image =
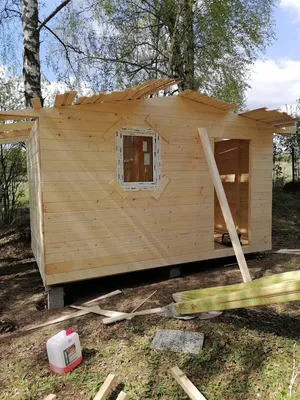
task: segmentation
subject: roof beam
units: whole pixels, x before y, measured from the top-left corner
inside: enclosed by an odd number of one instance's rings
[[[62,106],[68,106],[72,104],[77,94],[77,91],[69,91],[71,92],[66,92],[67,96],[64,100],[64,103],[63,101]]]
[[[42,108],[42,106],[40,98],[33,98],[32,97],[31,102],[33,109],[38,110]]]
[[[246,115],[254,113],[263,111],[267,111],[267,108],[266,107],[262,107],[262,108],[255,109],[241,113],[238,114],[241,116],[246,116]],[[276,110],[271,110],[274,111]]]
[[[54,105],[54,107],[61,107],[65,98],[64,94],[57,94],[55,98]]]
[[[31,129],[25,129],[23,130],[7,132],[0,132],[0,144],[7,144],[11,143],[22,142],[26,141],[26,140],[29,135],[31,131]]]
[[[0,112],[0,120],[18,120],[23,119],[34,118],[39,117],[40,114],[38,110],[35,110],[31,108],[27,108],[29,109],[16,110],[12,111],[4,111]]]
[[[32,128],[35,122],[33,121],[29,121],[31,122],[25,122],[6,124],[1,124],[0,127],[0,134],[3,132],[8,132],[19,131]]]

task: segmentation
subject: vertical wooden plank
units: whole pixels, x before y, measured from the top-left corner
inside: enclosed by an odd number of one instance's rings
[[[123,135],[123,162],[124,178],[124,182],[134,182],[134,138],[133,136]]]
[[[40,98],[32,98],[31,101],[32,107],[36,110],[38,110],[42,108],[41,102]]]
[[[204,128],[199,128],[198,130],[201,140],[204,152],[215,188],[226,224],[232,243],[233,247],[244,282],[249,282],[252,280],[244,255],[236,230],[235,226],[228,203],[218,170],[206,129]]]
[[[237,149],[236,154],[237,152],[236,163],[235,184],[235,195],[236,211],[235,209],[236,217],[236,229],[239,230],[241,226],[241,209],[240,198],[241,184],[240,186],[241,180],[241,167],[242,169],[241,162],[241,142],[239,139],[237,142]]]

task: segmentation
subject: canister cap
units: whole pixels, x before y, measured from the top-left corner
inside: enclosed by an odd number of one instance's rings
[[[66,336],[67,336],[73,333],[73,330],[72,329],[68,329],[67,331],[66,329]]]

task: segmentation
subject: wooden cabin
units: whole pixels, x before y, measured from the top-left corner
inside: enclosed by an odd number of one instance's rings
[[[234,248],[222,245],[221,237],[227,230],[197,128],[206,128],[237,232],[241,235],[243,253],[259,252],[271,249],[273,133],[285,134],[283,127],[296,124],[292,117],[276,110],[270,112],[264,108],[239,114],[234,113],[234,105],[188,90],[173,96],[151,97],[177,82],[172,80],[161,79],[149,81],[133,89],[78,98],[75,102],[76,92],[57,94],[53,108],[42,108],[39,99],[33,99],[31,108],[0,113],[0,120],[23,120],[1,126],[0,143],[26,140],[27,150],[32,242],[32,248],[45,286],[50,287],[68,282],[234,255]]]

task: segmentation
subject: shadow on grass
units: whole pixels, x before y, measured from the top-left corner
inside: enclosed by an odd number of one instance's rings
[[[288,338],[294,340],[300,340],[300,319],[286,314],[279,314],[274,310],[267,308],[253,308],[251,309],[238,309],[226,312],[221,316],[219,317],[218,322],[230,323],[239,328],[246,328],[257,332],[261,332],[274,335]],[[295,309],[299,309],[299,302],[295,302],[294,304]]]
[[[206,345],[202,352],[197,356],[186,361],[181,369],[186,372],[189,378],[202,392],[205,396],[205,393],[214,394],[214,399],[224,399],[245,400],[253,389],[252,375],[260,371],[268,356],[263,346],[262,341],[252,341],[245,338],[245,342],[236,347],[226,344],[226,339],[222,341],[218,338],[213,337],[206,341]]]

